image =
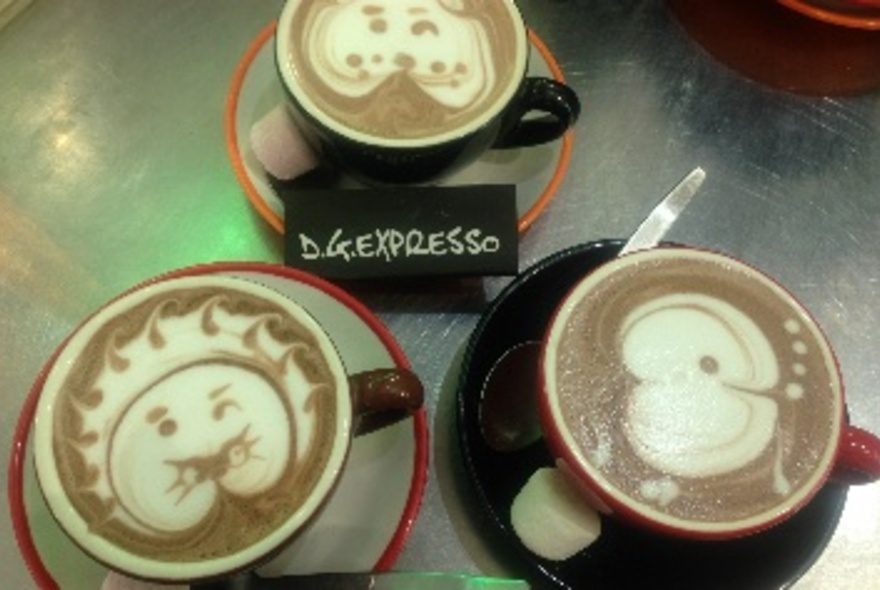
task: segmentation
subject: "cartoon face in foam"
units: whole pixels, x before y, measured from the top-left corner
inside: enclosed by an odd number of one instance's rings
[[[82,427],[94,440],[79,449],[86,464],[92,466],[96,475],[87,487],[110,509],[110,516],[135,531],[152,536],[188,530],[201,522],[215,507],[218,496],[253,497],[271,489],[298,464],[299,453],[309,447],[316,419],[310,401],[322,385],[309,382],[296,358],[309,348],[303,342],[278,340],[271,328],[279,318],[272,312],[252,313],[229,312],[227,299],[222,294],[189,311],[178,313],[174,297],[159,305],[133,338],[121,345],[109,337],[93,382],[94,390],[101,393],[99,405],[82,409]]]
[[[491,89],[497,76],[491,57],[491,50],[485,27],[477,20],[455,12],[462,8],[462,0],[336,0],[320,11],[309,28],[305,42],[312,48],[313,69],[336,92],[343,96],[360,97],[367,95],[392,76],[399,74],[407,76],[436,101],[446,107],[462,109],[479,102]]]
[[[770,343],[758,325],[742,311],[716,298],[695,294],[681,294],[662,297],[634,309],[623,325],[623,360],[628,370],[637,380],[628,409],[627,434],[635,450],[645,462],[670,475],[688,477],[704,477],[726,473],[748,464],[769,449],[775,437],[778,407],[771,394],[780,377],[778,360]]]
[[[284,405],[269,383],[256,373],[239,366],[205,362],[170,375],[147,390],[128,408],[117,426],[110,451],[108,476],[125,517],[144,527],[166,531],[184,530],[195,525],[210,512],[219,492],[245,497],[267,490],[278,481],[291,458],[291,420]]]

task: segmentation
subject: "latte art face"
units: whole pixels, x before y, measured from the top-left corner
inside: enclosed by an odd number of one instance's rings
[[[621,326],[621,356],[626,372],[637,381],[631,392],[624,427],[635,452],[652,467],[676,476],[697,478],[721,475],[747,465],[767,450],[777,429],[778,405],[771,392],[781,378],[777,356],[760,327],[747,315],[723,300],[697,293],[681,293],[663,296],[641,305],[628,315]]]
[[[505,0],[300,0],[293,17],[290,31],[278,31],[289,36],[289,65],[298,97],[317,117],[327,119],[331,124],[376,138],[392,140],[430,138],[477,123],[512,95],[524,70],[524,33],[515,8]]]
[[[558,417],[591,476],[635,507],[673,525],[706,530],[731,523],[758,523],[810,492],[833,460],[840,408],[837,378],[829,348],[809,317],[786,293],[747,267],[693,253],[662,249],[654,253],[634,255],[636,262],[620,259],[602,267],[589,287],[584,287],[564,305],[564,318],[554,330],[551,381]]]
[[[47,380],[47,387],[59,387],[52,428],[55,469],[70,503],[87,526],[89,532],[134,555],[169,562],[188,562],[223,558],[244,550],[278,531],[298,511],[321,483],[337,438],[340,417],[351,411],[337,401],[341,369],[311,328],[275,300],[234,288],[236,280],[205,284],[203,279],[179,286],[161,287],[129,308],[109,309],[105,322],[74,337],[86,339],[80,352]]]

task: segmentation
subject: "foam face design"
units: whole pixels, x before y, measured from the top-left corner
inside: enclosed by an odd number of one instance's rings
[[[831,349],[805,310],[785,291],[760,273],[727,257],[694,250],[661,248],[620,257],[597,269],[578,284],[562,304],[545,340],[543,374],[548,412],[544,424],[555,444],[571,451],[570,469],[581,473],[587,485],[607,503],[617,501],[672,528],[705,533],[750,529],[772,520],[812,495],[834,461],[842,411],[840,383]]]
[[[460,109],[475,103],[490,91],[497,76],[490,55],[488,32],[479,21],[457,15],[452,10],[456,3],[437,0],[355,0],[339,2],[319,12],[308,32],[306,43],[313,48],[312,55],[315,70],[334,91],[344,96],[359,97],[370,93],[393,74],[403,73],[441,105]]]
[[[37,470],[43,486],[59,485],[89,531],[82,542],[97,536],[129,553],[163,563],[209,561],[248,551],[280,529],[291,531],[316,507],[322,491],[330,488],[347,450],[351,412],[346,375],[332,345],[305,312],[279,295],[235,279],[183,279],[155,285],[107,307],[75,334],[47,379],[45,390],[57,392],[51,427],[52,454],[37,453]],[[47,436],[44,419],[37,422],[39,438]]]
[[[686,477],[705,477],[732,471],[749,463],[766,451],[774,435],[778,411],[773,390],[779,378],[778,359],[766,337],[756,323],[738,309],[721,300],[696,294],[667,296],[638,307],[623,323],[622,348],[624,365],[638,380],[628,407],[627,433],[634,448],[644,460],[659,470]]]
[[[126,519],[132,526],[161,537],[161,531],[180,531],[197,524],[208,514],[221,491],[243,497],[261,493],[277,483],[292,456],[291,417],[272,387],[253,373],[243,368],[207,363],[170,375],[145,392],[124,412],[111,443],[108,477],[118,503],[117,517]]]
[[[400,142],[445,141],[479,128],[504,108],[515,93],[525,72],[528,46],[524,28],[516,8],[505,0],[489,2],[474,0],[290,0],[279,24],[278,59],[285,82],[308,113],[345,137],[381,145],[396,145]]]

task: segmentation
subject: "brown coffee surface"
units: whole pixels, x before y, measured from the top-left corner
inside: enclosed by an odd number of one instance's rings
[[[520,23],[514,19],[515,11],[506,0],[423,0],[403,2],[396,0],[301,0],[292,20],[291,30],[278,32],[290,36],[290,66],[300,90],[320,111],[343,127],[379,138],[396,139],[428,138],[457,129],[481,117],[503,98],[513,79],[523,73],[515,70],[516,57],[520,51]]]
[[[555,368],[560,409],[585,461],[614,488],[634,502],[675,519],[705,523],[743,521],[773,510],[803,489],[828,458],[840,410],[833,359],[807,315],[777,290],[725,259],[697,259],[672,255],[664,257],[649,256],[633,266],[621,263],[576,305],[561,336]]]
[[[70,368],[62,384],[54,417],[54,452],[62,485],[72,504],[94,533],[134,554],[163,561],[190,562],[228,556],[254,544],[275,530],[302,506],[324,470],[336,432],[336,379],[312,332],[281,306],[253,293],[217,286],[203,286],[160,292],[112,317],[95,332]]]

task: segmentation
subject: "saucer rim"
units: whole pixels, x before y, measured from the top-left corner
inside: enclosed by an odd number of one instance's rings
[[[59,585],[44,562],[31,531],[24,490],[26,464],[28,460],[28,449],[41,390],[52,367],[72,336],[86,320],[85,318],[73,327],[45,361],[30,387],[20,410],[13,433],[7,476],[7,497],[14,537],[21,556],[33,580],[40,589],[59,590]],[[197,264],[165,272],[140,282],[108,300],[99,309],[111,302],[147,285],[172,278],[218,274],[251,273],[277,277],[314,288],[350,310],[376,337],[395,365],[401,368],[412,368],[409,361],[400,345],[385,325],[365,304],[343,289],[321,278],[301,270],[273,263],[229,261]],[[411,533],[423,502],[428,479],[429,461],[429,438],[426,409],[422,408],[412,415],[413,454],[412,461],[412,474],[406,500],[393,533],[373,568],[373,572],[384,572],[391,569],[401,554]]]
[[[788,8],[808,17],[830,24],[856,29],[869,30],[880,30],[880,10],[875,17],[850,15],[844,14],[830,9],[817,6],[806,0],[776,0],[781,4]]]
[[[236,128],[239,100],[244,81],[253,63],[267,42],[273,38],[277,27],[277,20],[273,20],[256,35],[245,51],[234,71],[227,94],[224,116],[224,136],[227,154],[234,173],[248,200],[262,219],[281,235],[285,233],[283,217],[277,214],[263,197],[251,178],[239,148],[239,135]],[[518,215],[518,231],[521,235],[532,225],[555,197],[561,184],[566,177],[573,150],[574,130],[570,129],[560,139],[560,150],[552,176],[534,203],[524,212]],[[552,76],[558,81],[564,83],[565,77],[560,65],[544,41],[531,28],[527,28],[528,39],[545,62]]]

